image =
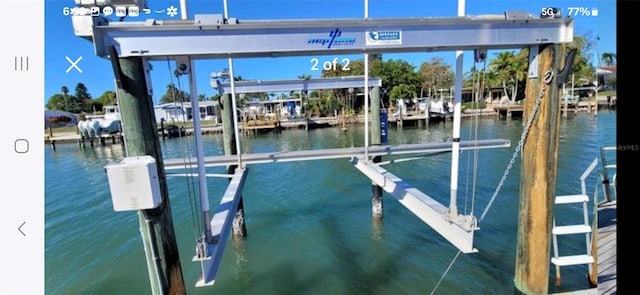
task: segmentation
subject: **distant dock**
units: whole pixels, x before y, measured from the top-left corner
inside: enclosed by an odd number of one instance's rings
[[[92,146],[94,146],[94,140],[98,144],[102,145],[106,145],[107,141],[111,141],[112,144],[116,144],[118,142],[123,142],[122,136],[120,133],[110,134],[103,134],[98,137],[90,139],[83,139],[81,135],[77,133],[73,132],[61,132],[56,134],[49,134],[45,135],[45,144],[48,144],[54,151],[56,148],[56,144],[61,143],[76,143],[81,146],[85,146],[87,142]]]

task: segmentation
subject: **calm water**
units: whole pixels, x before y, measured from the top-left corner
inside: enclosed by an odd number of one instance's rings
[[[185,283],[190,294],[429,294],[458,251],[391,197],[385,194],[383,222],[375,222],[371,217],[370,181],[345,160],[318,161],[251,165],[243,194],[248,235],[246,241],[236,242],[229,239],[215,287],[193,288],[199,274],[199,264],[192,262],[195,234],[188,193],[191,187],[185,178],[169,178],[169,188]],[[46,293],[51,294],[150,294],[150,289],[136,212],[113,212],[104,166],[123,158],[122,145],[80,149],[76,144],[58,145],[56,152],[46,150]],[[513,294],[514,253],[516,245],[517,213],[520,166],[518,159],[497,200],[475,234],[475,245],[480,253],[461,255],[437,290],[436,294]],[[561,119],[557,194],[579,194],[579,175],[598,155],[600,146],[615,144],[615,112],[601,111],[597,117],[585,113]],[[522,130],[522,121],[482,118],[479,127],[479,139],[502,138],[512,140],[512,148],[485,150],[479,153],[476,197],[472,198],[471,152],[463,153],[460,162],[459,207],[461,211],[481,214],[505,169]],[[359,146],[363,144],[362,127],[351,127],[346,134],[336,128],[312,130],[287,130],[278,135],[266,134],[243,138],[243,153]],[[450,173],[450,155],[446,154],[386,166],[390,171],[447,205]],[[421,128],[390,129],[390,143],[399,144],[450,140],[452,123]],[[586,288],[587,266],[563,267],[561,288],[550,286],[550,292]],[[165,158],[183,157],[186,147],[177,139],[161,143]],[[209,179],[210,204],[217,204],[226,186],[227,179]],[[222,154],[222,135],[204,136],[206,155]],[[585,242],[582,235],[562,245],[561,252],[579,251]],[[578,222],[581,217],[580,207],[555,210],[565,218]],[[463,139],[471,138],[470,120],[463,120]],[[550,270],[550,283],[555,280]],[[593,192],[593,180],[588,189]]]

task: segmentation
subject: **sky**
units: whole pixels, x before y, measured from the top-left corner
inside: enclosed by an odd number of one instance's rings
[[[67,86],[73,94],[76,83],[83,82],[93,97],[99,97],[104,91],[115,89],[113,72],[109,61],[96,56],[91,42],[74,35],[70,16],[64,16],[64,7],[75,7],[75,0],[45,0],[45,83],[44,104],[52,95],[60,93],[61,86]],[[574,35],[590,34],[592,38],[599,37],[593,55],[598,56],[605,52],[616,53],[616,0],[534,0],[466,0],[466,15],[501,14],[506,10],[524,10],[537,16],[543,7],[561,7],[563,16],[567,16],[571,7],[584,7],[590,12],[597,8],[598,16],[577,14],[574,18]],[[229,16],[241,20],[292,19],[311,19],[364,18],[364,0],[228,0]],[[318,58],[320,62],[331,59],[335,56],[310,56],[304,57],[234,59],[234,74],[246,80],[258,79],[263,80],[294,79],[303,74],[320,77],[321,71],[312,69],[312,58]],[[369,18],[406,17],[456,17],[458,0],[369,0]],[[169,83],[180,83],[181,89],[189,92],[187,77],[177,80],[172,74],[175,67],[175,62],[154,61],[151,82],[154,92],[153,98],[155,103],[159,101]],[[210,96],[218,92],[210,86],[210,73],[229,67],[227,58],[214,60],[198,60],[195,65],[198,93]],[[124,21],[141,21],[147,18],[162,19],[181,19],[180,0],[146,0],[152,14],[128,17]],[[383,59],[403,59],[419,69],[420,64],[434,57],[442,58],[455,69],[455,52],[434,52],[430,53],[383,54]],[[194,14],[223,14],[223,0],[187,0],[188,19],[193,19]],[[464,66],[465,72],[474,66],[473,51],[464,51]],[[363,59],[363,54],[355,55],[336,55],[341,60],[346,57],[351,60]],[[171,5],[178,8],[178,15],[171,17],[166,13]],[[489,51],[489,60],[495,55],[497,51]],[[117,20],[112,14],[108,19]],[[598,66],[598,61],[594,59],[593,64]],[[75,64],[82,72],[71,65]]]

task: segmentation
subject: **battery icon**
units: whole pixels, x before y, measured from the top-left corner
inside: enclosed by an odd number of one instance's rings
[[[591,15],[594,16],[598,16],[598,9],[595,7],[591,9]]]

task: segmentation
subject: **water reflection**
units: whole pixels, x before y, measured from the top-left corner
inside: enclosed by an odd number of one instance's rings
[[[235,257],[234,262],[231,267],[232,272],[236,281],[248,284],[250,283],[252,278],[249,266],[246,245],[246,239],[238,238],[233,238],[232,241],[233,250],[233,254]]]

